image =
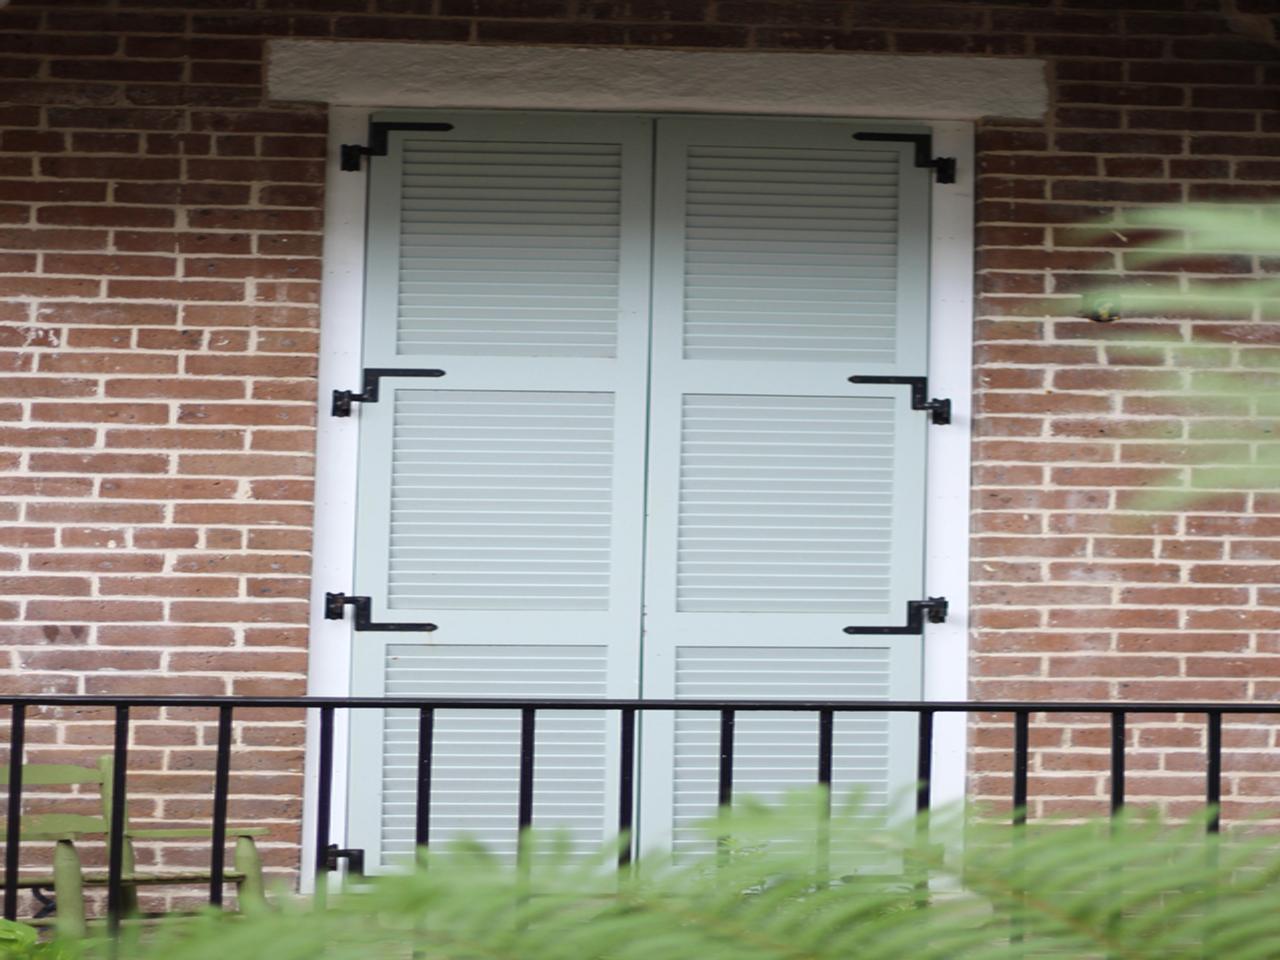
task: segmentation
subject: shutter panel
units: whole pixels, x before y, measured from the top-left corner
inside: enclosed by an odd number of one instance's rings
[[[370,158],[364,366],[386,369],[377,403],[358,404],[360,447],[355,594],[369,596],[374,622],[438,624],[435,633],[354,632],[353,689],[357,695],[637,696],[639,650],[650,223],[651,123],[636,119],[461,114],[444,116],[449,132],[395,129],[396,113],[375,118],[390,123],[387,156]],[[436,723],[435,840],[470,832],[509,854],[515,838],[518,715],[441,711]],[[353,719],[351,843],[366,849],[372,870],[383,868],[412,849],[416,720],[409,714],[357,712]],[[578,824],[583,840],[603,840],[614,766],[606,763],[604,718],[539,715],[534,825]],[[429,381],[411,376],[417,368],[443,368],[445,376]]]
[[[845,625],[890,626],[905,622],[908,600],[922,599],[925,413],[911,410],[906,386],[851,385],[850,375],[917,376],[926,373],[928,178],[905,145],[856,142],[847,123],[713,119],[659,120],[654,218],[664,232],[655,243],[644,695],[649,697],[912,698],[920,695],[921,637],[847,636]],[[714,717],[685,712],[670,721],[652,720],[646,731],[645,842],[695,843],[689,824],[714,813],[718,730]],[[781,714],[739,718],[736,790],[767,795],[816,781],[817,718]],[[876,716],[839,719],[833,777],[837,791],[861,786],[879,804],[913,776],[911,719]],[[670,811],[670,822],[657,824],[657,811]]]

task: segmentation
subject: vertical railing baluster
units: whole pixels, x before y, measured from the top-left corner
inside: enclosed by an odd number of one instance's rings
[[[820,795],[819,821],[817,835],[818,872],[821,882],[825,882],[830,870],[830,823],[833,805],[833,796],[834,711],[828,708],[819,710],[817,772]]]
[[[23,764],[25,744],[26,707],[21,703],[15,703],[11,709],[10,746],[5,859],[5,881],[3,915],[6,920],[16,920],[20,861],[21,809],[23,782]]]
[[[124,910],[123,869],[126,838],[127,778],[129,735],[129,716],[130,708],[126,705],[116,705],[115,710],[111,803],[109,815],[108,862],[108,932],[113,937],[118,935]]]
[[[718,814],[723,818],[732,806],[733,790],[735,723],[735,711],[731,709],[720,710],[718,770],[717,805]],[[721,833],[717,839],[718,857],[722,863],[728,852],[729,835]]]
[[[732,806],[735,727],[735,710],[725,709],[720,712],[718,781],[717,804],[722,810]]]
[[[219,706],[218,715],[210,864],[209,902],[211,906],[221,906],[223,902],[230,764],[233,730],[233,707],[229,705]]]
[[[819,711],[818,771],[817,780],[825,795],[824,804],[826,817],[830,817],[832,806],[833,759],[834,745],[834,711],[829,708]]]
[[[534,792],[536,713],[535,708],[521,708],[518,799],[517,820],[517,858],[519,863],[527,867],[527,833],[532,824]]]
[[[1014,735],[1013,784],[1012,804],[1013,808],[1013,821],[1015,825],[1024,825],[1027,819],[1029,750],[1029,725],[1030,715],[1027,710],[1017,710],[1014,714],[1015,724]]]
[[[918,719],[917,776],[916,811],[918,815],[929,813],[931,805],[932,755],[933,750],[934,710],[921,710]]]
[[[621,840],[618,856],[618,868],[626,868],[631,864],[633,857],[634,839],[632,832],[634,816],[635,761],[636,708],[623,708],[621,712],[619,786],[618,829]]]
[[[430,707],[421,707],[419,713],[417,769],[417,783],[415,813],[415,845],[420,850],[429,846],[430,837],[431,791],[434,739],[434,729],[435,711]]]
[[[334,707],[320,707],[317,813],[315,828],[314,868],[316,892],[323,896],[329,870],[330,824],[332,813],[332,800],[334,765]]]
[[[1222,760],[1222,712],[1210,710],[1207,715],[1206,801],[1209,811],[1207,830],[1210,834],[1219,833],[1221,826],[1221,813],[1220,809],[1221,795]]]
[[[1014,710],[1014,747],[1012,801],[1014,827],[1019,828],[1026,825],[1028,816],[1029,735],[1030,715],[1028,710]],[[1012,880],[1014,896],[1010,937],[1012,942],[1021,943],[1026,937],[1026,922],[1022,864],[1015,859]],[[1016,828],[1013,832],[1014,849],[1019,852],[1023,849],[1024,831]]]
[[[934,711],[923,709],[918,712],[916,789],[916,839],[918,850],[917,876],[914,884],[917,908],[926,908],[929,903],[929,888],[930,878],[927,859],[930,829],[929,818],[931,803],[932,760],[934,723]]]
[[[1110,811],[1113,818],[1121,812],[1125,802],[1125,750],[1126,716],[1125,711],[1119,710],[1111,713],[1110,761]]]

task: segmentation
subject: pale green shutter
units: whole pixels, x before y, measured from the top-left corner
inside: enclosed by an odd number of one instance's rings
[[[636,696],[638,691],[646,361],[650,240],[651,124],[633,119],[461,114],[433,117],[452,126],[444,132],[406,128],[387,115],[387,155],[371,157],[364,366],[382,371],[377,403],[361,403],[356,595],[368,596],[374,623],[437,623],[436,632],[354,632],[354,693],[367,695]],[[432,841],[472,834],[510,855],[515,843],[518,719],[513,713],[442,711],[436,722]],[[406,711],[358,713],[353,721],[351,842],[367,850],[374,870],[411,854],[414,838],[416,718]],[[601,715],[539,715],[534,826],[570,826],[587,845],[605,840],[617,800],[604,748],[609,725]],[[425,368],[445,371],[438,379],[413,376]]]
[[[931,181],[906,144],[858,143],[848,123],[705,119],[658,121],[644,685],[645,697],[887,699],[920,695],[920,637],[847,635],[843,628],[903,625],[909,601],[922,600],[925,413],[912,409],[906,385],[854,386],[849,376],[920,376],[926,372],[928,194]],[[694,843],[688,826],[715,811],[718,722],[714,714],[686,714],[647,725],[644,836],[652,843],[672,832],[677,849]],[[735,790],[767,797],[816,781],[817,722],[813,715],[742,715],[738,720]],[[881,804],[910,778],[911,730],[901,719],[878,715],[837,721],[835,769],[836,789],[859,788]]]

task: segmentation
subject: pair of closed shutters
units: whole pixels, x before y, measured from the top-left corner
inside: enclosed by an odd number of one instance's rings
[[[369,596],[375,623],[438,623],[437,632],[355,632],[353,643],[354,694],[556,697],[912,698],[919,695],[920,637],[846,634],[845,626],[899,626],[922,593],[925,420],[902,385],[851,385],[850,375],[921,376],[926,370],[929,178],[906,144],[857,142],[847,122],[456,113],[445,116],[386,115],[387,154],[370,158],[363,366],[380,373],[378,402],[361,404],[355,594]],[[441,711],[436,723],[432,841],[469,832],[510,853],[515,843],[518,716],[494,711]],[[553,712],[539,716],[534,825],[569,827],[586,844],[606,839],[616,802],[613,719]],[[378,868],[413,850],[416,716],[391,710],[353,719],[351,838]],[[692,823],[715,809],[716,720],[691,714],[645,719],[638,826],[646,843],[693,844]],[[817,718],[774,714],[739,719],[736,790],[768,795],[816,779]],[[909,732],[887,716],[840,719],[836,733],[835,782],[883,800],[911,767]]]

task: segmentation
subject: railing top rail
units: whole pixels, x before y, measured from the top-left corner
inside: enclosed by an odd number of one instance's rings
[[[766,711],[907,712],[964,713],[987,712],[1010,713],[1026,712],[1047,713],[1148,714],[1165,713],[1280,714],[1280,702],[1239,702],[1203,701],[1167,702],[1083,701],[882,701],[871,700],[655,699],[618,699],[475,697],[353,697],[120,696],[36,695],[0,695],[0,705],[75,707],[187,707],[380,709],[389,708],[599,710]]]

